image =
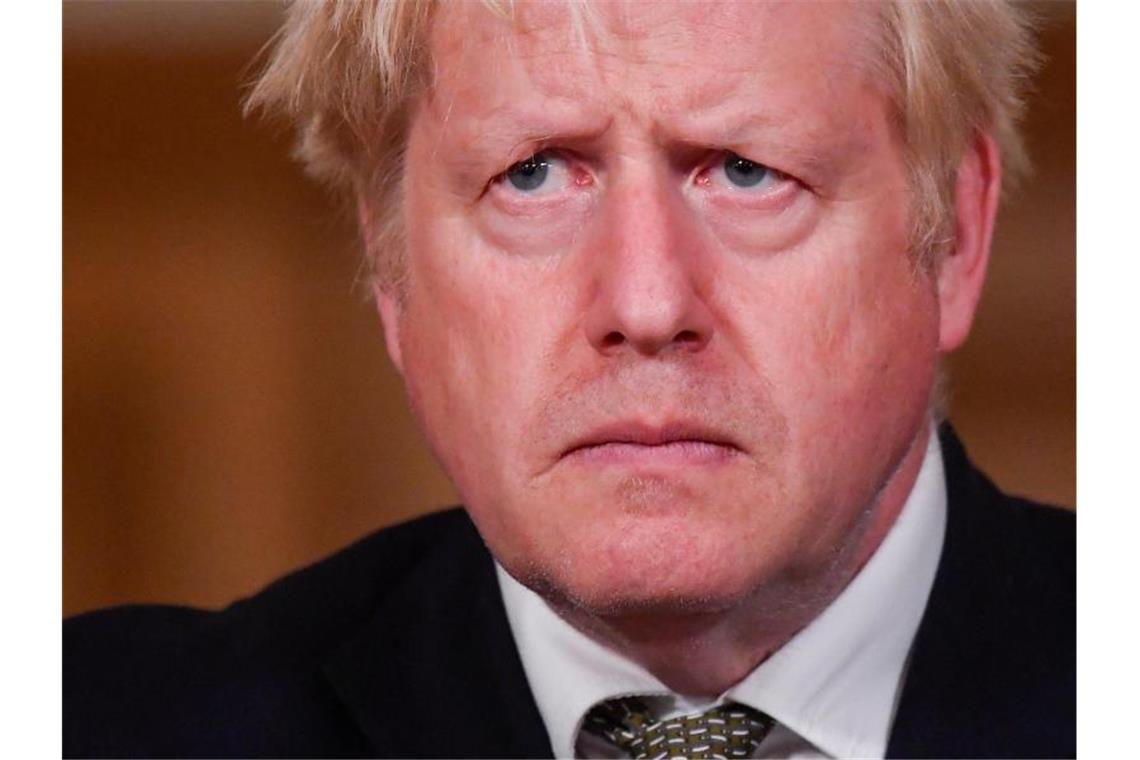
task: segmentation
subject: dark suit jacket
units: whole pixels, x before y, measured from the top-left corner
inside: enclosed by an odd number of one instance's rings
[[[270,756],[551,757],[552,751],[514,646],[489,555],[465,512],[450,510],[382,531],[219,612],[152,606],[127,607],[80,616],[64,623],[64,756]],[[946,541],[930,601],[917,635],[888,750],[890,757],[1071,756],[1075,754],[1075,525],[1073,515],[1004,496],[968,462],[959,442],[946,430],[942,435],[950,501]]]

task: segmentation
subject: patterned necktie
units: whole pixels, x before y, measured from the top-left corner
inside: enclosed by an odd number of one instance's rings
[[[582,729],[605,739],[637,760],[680,757],[695,758],[749,758],[774,724],[769,716],[738,703],[723,704],[701,713],[663,720],[656,720],[643,700],[637,696],[604,701],[590,710],[583,722]]]

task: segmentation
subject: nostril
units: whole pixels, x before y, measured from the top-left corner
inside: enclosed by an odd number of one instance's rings
[[[674,342],[679,343],[699,343],[701,339],[697,332],[690,330],[682,330],[675,335]]]
[[[607,348],[617,346],[621,344],[625,341],[624,335],[618,331],[612,331],[606,334],[602,340],[602,346]]]

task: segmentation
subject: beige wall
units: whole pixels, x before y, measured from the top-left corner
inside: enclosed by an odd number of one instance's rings
[[[378,322],[362,290],[353,286],[357,265],[352,228],[288,160],[288,135],[281,127],[241,119],[238,103],[250,60],[276,27],[278,3],[66,3],[64,7],[64,612],[73,613],[112,603],[147,600],[218,606],[377,527],[455,502],[456,496],[413,430],[396,377],[384,355]],[[1075,10],[1054,4],[1044,41],[1051,60],[1040,78],[1028,135],[1040,171],[1000,220],[992,275],[973,340],[953,362],[956,387],[952,415],[975,457],[1006,489],[1072,505],[1075,498],[1074,92]]]

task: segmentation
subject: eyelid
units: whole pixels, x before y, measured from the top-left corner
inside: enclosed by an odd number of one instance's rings
[[[795,176],[768,163],[751,157],[747,152],[728,149],[716,151],[695,170],[692,182],[699,186],[713,190],[720,189],[743,196],[751,196],[759,198],[780,192],[789,183],[793,183],[797,186],[804,188],[808,187]],[[730,156],[748,161],[767,170],[768,174],[760,183],[771,187],[758,189],[734,185],[725,178],[714,185],[714,171],[724,175],[726,161]]]
[[[552,201],[576,188],[582,188],[594,184],[592,172],[582,166],[580,159],[571,152],[559,148],[543,147],[536,149],[531,145],[531,151],[512,162],[488,183],[487,191],[494,191],[502,197],[509,196],[511,203],[535,203]],[[547,180],[557,183],[550,187],[543,187],[532,192],[521,191],[511,186],[508,175],[512,168],[541,154],[548,161],[553,177]],[[561,177],[561,182],[555,177]]]
[[[727,149],[712,151],[711,156],[701,163],[695,171],[691,180],[702,201],[733,212],[749,212],[761,214],[778,214],[789,208],[812,189],[794,175],[774,167],[770,164],[751,158],[749,153]],[[764,167],[769,173],[756,187],[741,187],[730,182],[725,174],[726,159],[732,155]]]
[[[515,167],[532,160],[543,154],[548,154],[544,157],[558,160],[556,159],[562,158],[554,152],[543,148],[533,149],[526,153],[511,161],[500,171],[492,178],[490,184],[497,184],[506,181],[508,175]]]
[[[507,162],[505,167],[494,177],[495,182],[503,179],[511,169],[518,165],[541,155],[568,163],[569,160],[565,152],[546,144],[533,142],[521,146],[511,153],[512,158]]]

